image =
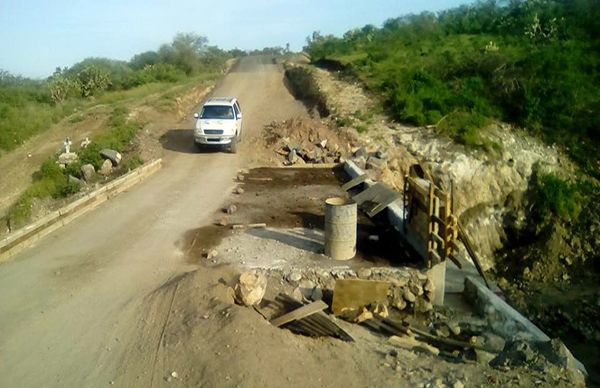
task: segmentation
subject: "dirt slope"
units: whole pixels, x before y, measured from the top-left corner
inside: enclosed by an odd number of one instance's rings
[[[140,320],[137,309],[147,302],[146,295],[170,279],[197,268],[186,263],[177,243],[186,232],[210,222],[209,217],[231,192],[236,171],[252,151],[244,143],[238,156],[225,153],[197,153],[192,144],[191,134],[192,120],[181,123],[174,122],[163,127],[165,134],[162,139],[164,166],[156,175],[49,236],[0,267],[0,386],[102,386],[114,380],[117,368],[131,349],[126,346],[132,333],[136,333]],[[283,85],[281,69],[266,58],[246,58],[228,74],[214,91],[215,95],[238,95],[245,114],[245,136],[256,135],[265,123],[306,114],[302,105],[294,100]],[[154,366],[140,361],[142,370],[151,370]],[[149,333],[147,340],[157,347],[153,333]],[[169,311],[158,307],[159,312]]]

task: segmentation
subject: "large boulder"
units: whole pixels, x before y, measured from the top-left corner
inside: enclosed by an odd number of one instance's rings
[[[91,164],[86,164],[81,166],[81,172],[83,179],[87,182],[89,182],[93,177],[95,173],[95,169],[93,165]]]
[[[101,149],[100,154],[104,159],[108,159],[112,162],[113,166],[117,166],[121,163],[122,155],[118,152],[114,150],[108,149]]]
[[[267,280],[265,276],[255,271],[249,271],[241,274],[235,290],[237,300],[247,306],[256,305],[260,303],[265,293],[267,284]]]
[[[103,163],[99,171],[98,171],[100,175],[104,176],[108,176],[112,171],[112,162],[108,159],[106,159]]]

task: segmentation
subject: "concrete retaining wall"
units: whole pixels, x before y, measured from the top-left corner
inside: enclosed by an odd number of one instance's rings
[[[162,159],[157,159],[138,168],[112,181],[100,188],[91,192],[61,208],[26,226],[12,233],[8,236],[0,241],[0,263],[5,261],[15,254],[32,245],[37,241],[57,229],[67,224],[76,218],[88,212],[107,200],[122,192],[143,180],[157,171],[162,167]]]

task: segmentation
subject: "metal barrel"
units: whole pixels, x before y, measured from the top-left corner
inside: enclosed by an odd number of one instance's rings
[[[355,256],[356,252],[357,218],[357,203],[351,200],[339,197],[330,198],[325,201],[325,254],[335,260],[347,260],[351,259]]]

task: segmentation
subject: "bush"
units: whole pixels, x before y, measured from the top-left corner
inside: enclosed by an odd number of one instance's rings
[[[455,139],[455,141],[468,147],[485,147],[488,142],[481,136],[481,130],[490,122],[487,118],[481,114],[462,111],[455,111],[441,119],[439,121],[437,128],[440,132],[445,134]]]
[[[534,177],[531,188],[534,206],[533,213],[540,221],[547,222],[551,220],[558,220],[571,221],[576,219],[580,212],[582,197],[580,191],[580,184],[567,182],[554,174],[541,174]]]

